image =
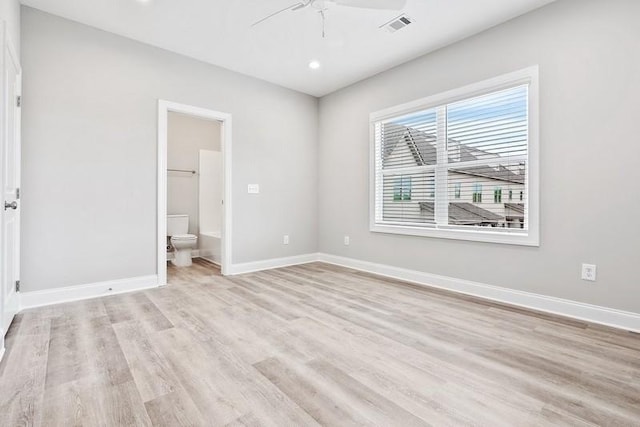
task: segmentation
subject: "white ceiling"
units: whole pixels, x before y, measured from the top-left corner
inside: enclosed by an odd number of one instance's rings
[[[316,96],[321,96],[360,80],[537,8],[555,0],[409,0],[404,11],[415,23],[393,34],[377,27],[398,15],[399,11],[359,9],[330,4],[326,16],[326,38],[321,38],[321,19],[317,11],[311,7],[298,11],[288,11],[253,28],[252,23],[273,12],[296,2],[298,0],[149,0],[145,2],[134,0],[22,0],[23,4],[98,28]],[[310,70],[308,64],[313,58],[322,64],[319,70]]]

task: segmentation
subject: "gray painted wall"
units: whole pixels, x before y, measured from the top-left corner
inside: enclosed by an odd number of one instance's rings
[[[18,0],[2,0],[0,3],[0,22],[5,21],[7,25],[8,34],[19,56],[20,52],[20,4]]]
[[[640,152],[637,128],[640,112],[640,2],[633,0],[562,0],[495,28],[366,80],[320,99],[319,202],[320,211],[319,250],[323,252],[526,291],[636,312],[640,312],[640,281],[636,273],[640,252],[640,228],[637,224],[639,214]],[[540,65],[541,197],[541,246],[537,248],[379,234],[368,232],[368,163],[369,149],[368,116],[371,112],[523,68],[535,64]],[[598,264],[598,281],[593,284],[579,279],[581,261]],[[351,235],[351,246],[343,246],[343,235]]]
[[[23,40],[22,61],[24,72],[23,134],[22,275],[23,291],[30,291],[156,274],[156,146],[158,98],[231,113],[233,117],[233,262],[237,263],[316,252],[317,246],[317,99],[286,89],[28,8],[22,8],[22,33]],[[247,195],[248,183],[261,184],[261,195]],[[290,246],[282,245],[282,234],[291,235]]]

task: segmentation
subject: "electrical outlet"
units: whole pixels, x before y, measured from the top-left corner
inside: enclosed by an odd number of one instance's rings
[[[259,184],[248,184],[248,194],[259,194],[260,192],[260,188]]]
[[[345,235],[344,238],[344,244],[345,246],[349,246],[350,244],[350,237],[347,235]]]
[[[596,265],[590,264],[582,264],[582,272],[581,277],[583,280],[590,281],[596,281]]]
[[[284,235],[283,238],[283,243],[284,245],[288,245],[289,243],[289,235]]]

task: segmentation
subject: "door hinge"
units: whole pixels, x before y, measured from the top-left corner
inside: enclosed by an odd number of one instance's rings
[[[21,107],[21,97],[19,94],[16,98],[16,103],[17,107]]]
[[[16,199],[20,199],[20,188],[16,188]]]
[[[15,284],[15,288],[16,292],[20,292],[20,280],[16,280]]]

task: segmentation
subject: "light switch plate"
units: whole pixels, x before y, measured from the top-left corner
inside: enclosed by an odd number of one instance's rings
[[[258,194],[260,193],[260,189],[259,184],[249,184],[248,187],[248,193],[251,194]]]

